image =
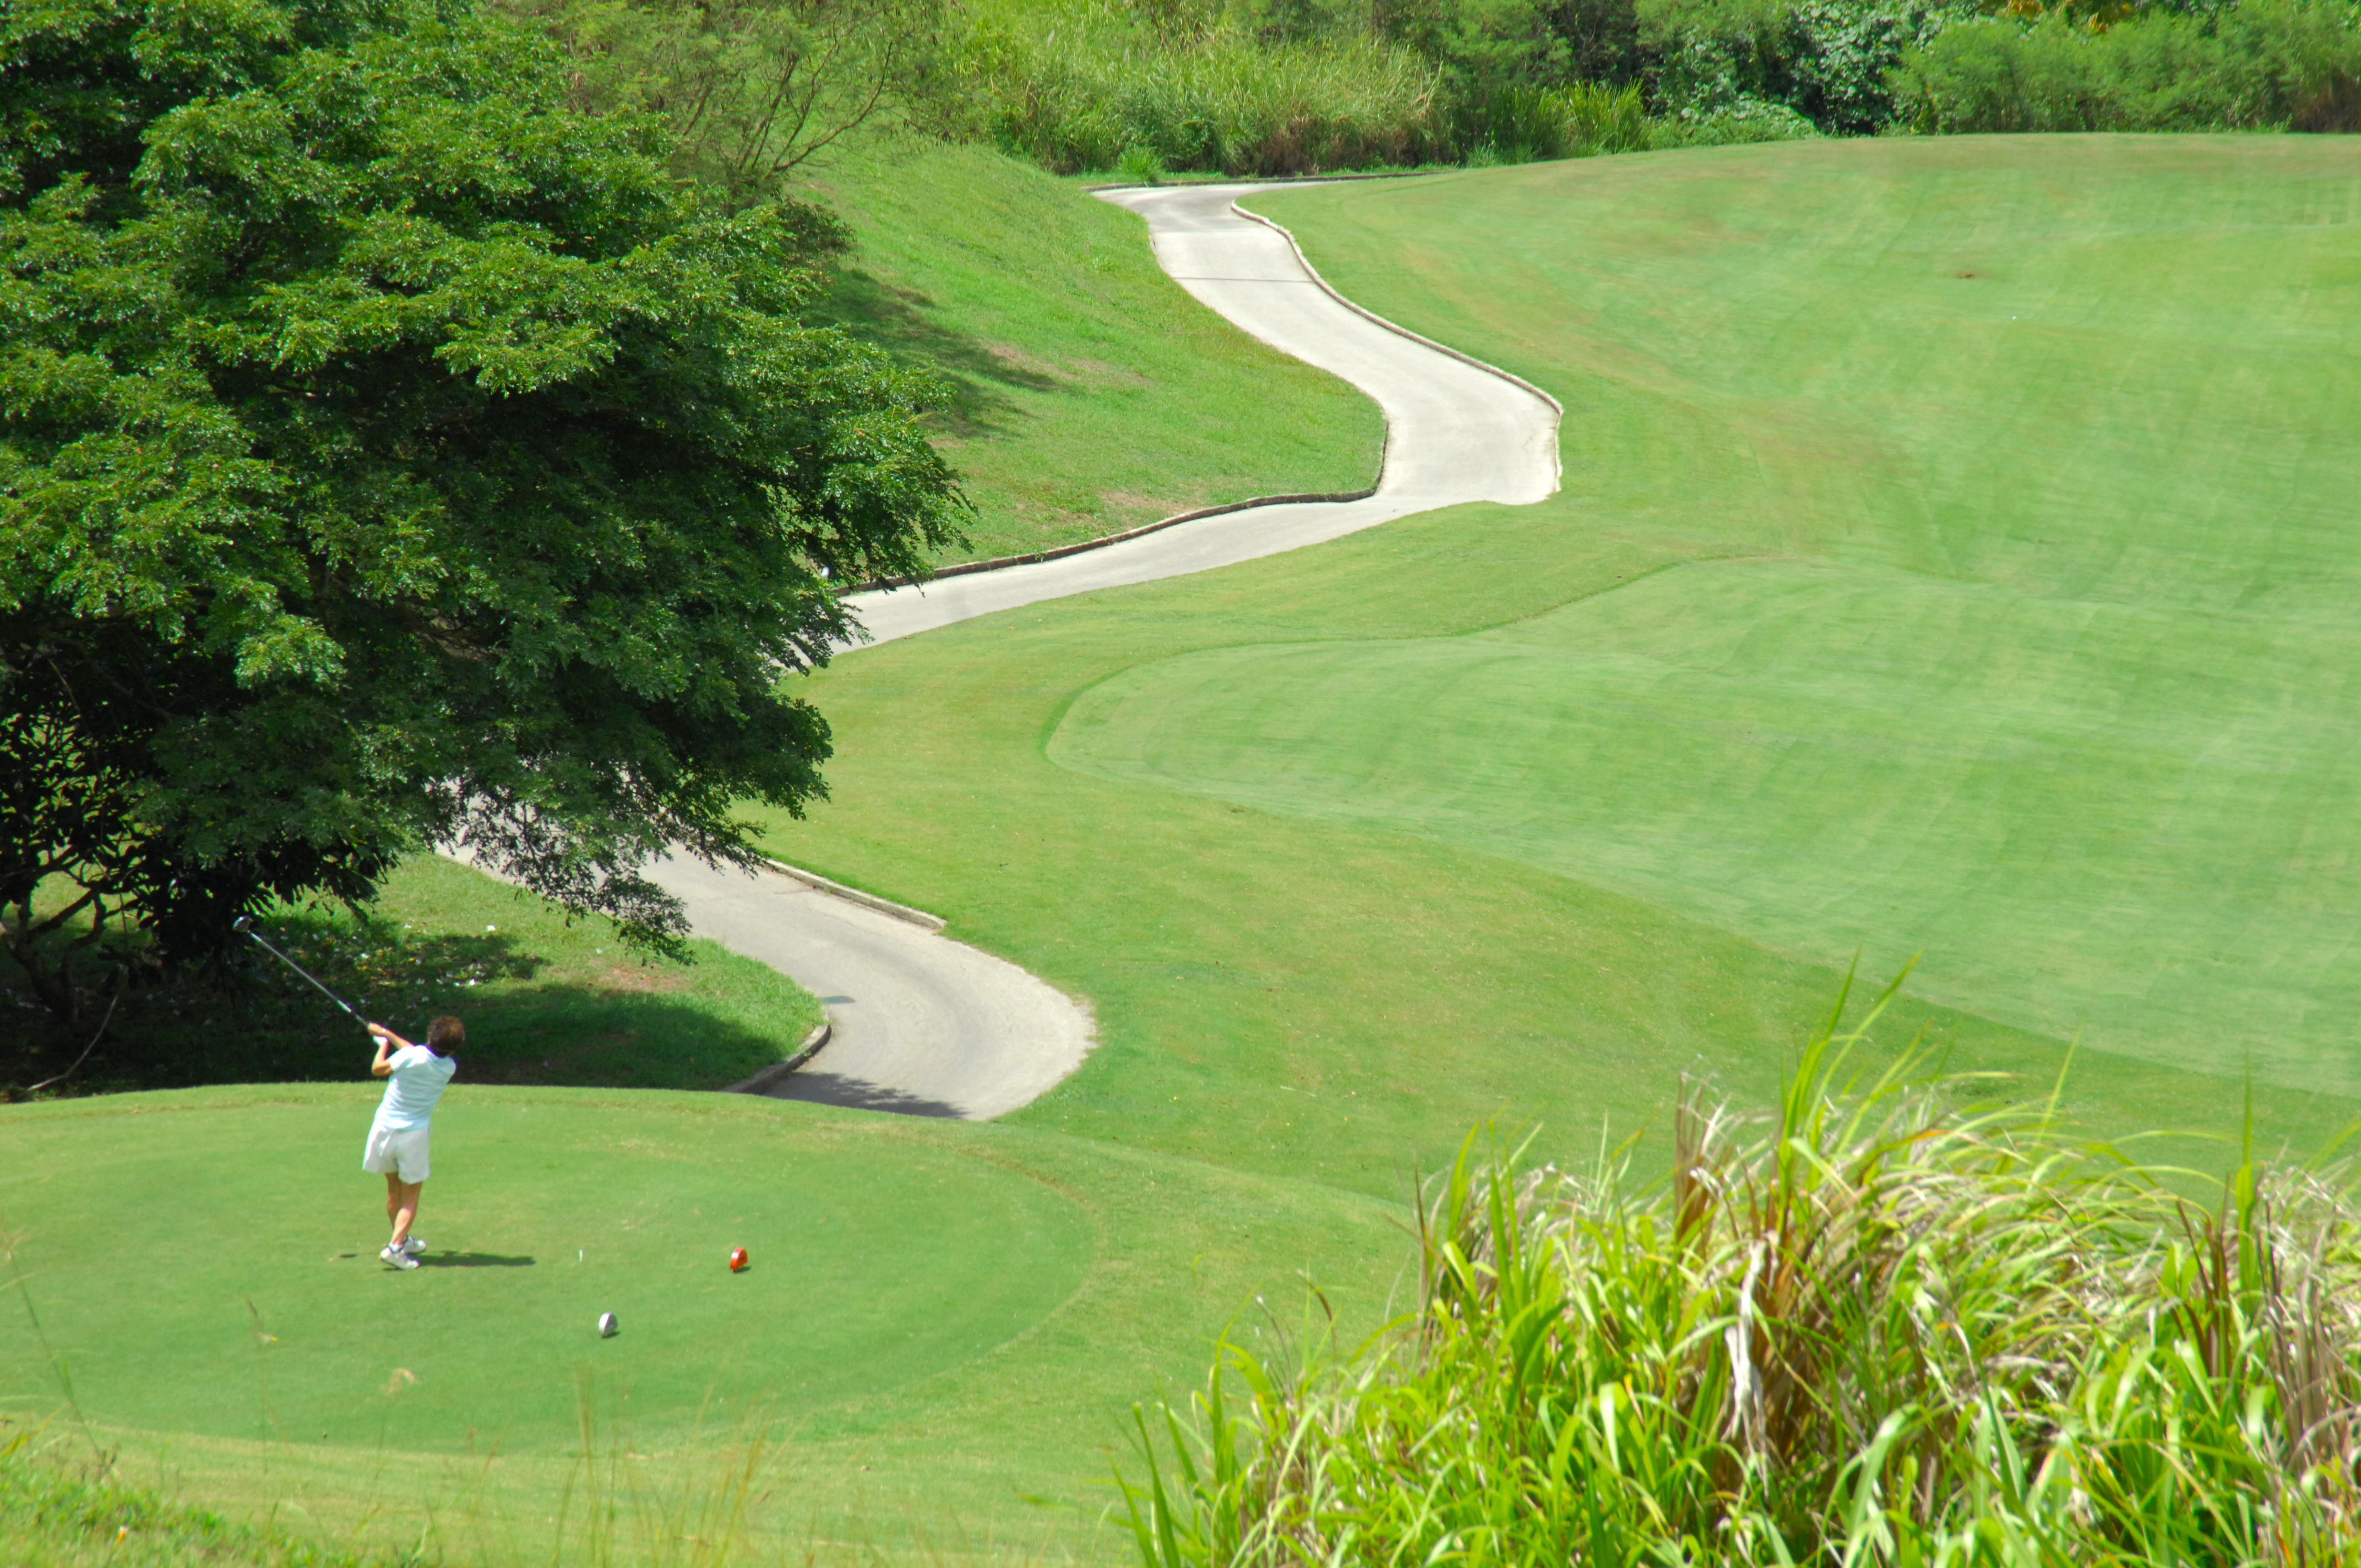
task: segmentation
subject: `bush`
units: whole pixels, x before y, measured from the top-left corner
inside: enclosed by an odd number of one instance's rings
[[[1132,183],[1153,185],[1161,182],[1168,171],[1161,159],[1153,148],[1135,146],[1125,150],[1116,162],[1115,172],[1120,179]]]
[[[1576,82],[1556,93],[1562,110],[1566,152],[1574,157],[1642,150],[1650,145],[1650,129],[1639,85],[1633,82],[1617,90],[1594,83]]]
[[[1758,104],[1785,107],[1828,134],[1854,135],[1874,132],[1889,122],[1894,112],[1888,77],[1912,49],[1936,37],[1947,24],[1969,10],[1960,0],[1643,0],[1643,35],[1653,50],[1654,96],[1668,115],[1691,126],[1710,126],[1701,140],[1779,139]]]
[[[2339,1180],[2245,1165],[2212,1209],[2177,1200],[2152,1175],[2059,1136],[2048,1106],[1976,1112],[1955,1102],[1967,1088],[1888,1072],[1858,1090],[1845,1079],[1851,1037],[1823,1031],[1806,1049],[1770,1125],[1756,1135],[1688,1095],[1675,1112],[1674,1175],[1654,1192],[1638,1192],[1620,1162],[1586,1179],[1464,1157],[1423,1203],[1421,1310],[1361,1351],[1294,1373],[1230,1344],[1193,1410],[1141,1418],[1147,1475],[1127,1484],[1141,1560],[1154,1567],[1307,1563],[2027,1564],[2350,1563],[2360,1558],[2361,1219]]]
[[[2361,31],[2345,7],[2301,0],[2251,0],[2212,17],[2153,14],[2097,31],[2054,16],[2029,27],[1995,17],[1955,25],[1905,56],[1893,78],[1898,113],[1920,131],[1957,133],[2007,131],[2177,131],[2241,129],[2361,130]]]
[[[1811,120],[1785,104],[1750,97],[1741,97],[1708,107],[1693,105],[1658,122],[1652,131],[1651,145],[1659,148],[1719,146],[1810,138],[1821,134]]]

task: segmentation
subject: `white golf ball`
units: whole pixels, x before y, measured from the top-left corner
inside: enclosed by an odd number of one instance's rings
[[[605,1312],[600,1315],[598,1321],[598,1332],[601,1337],[613,1337],[619,1331],[619,1324],[616,1315],[611,1312]]]

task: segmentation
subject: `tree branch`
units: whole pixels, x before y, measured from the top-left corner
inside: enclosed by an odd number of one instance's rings
[[[24,1091],[28,1095],[62,1081],[72,1075],[88,1058],[105,1032],[121,997],[119,991],[110,1001],[110,1004],[98,1028],[82,1053],[66,1071],[30,1086]]]

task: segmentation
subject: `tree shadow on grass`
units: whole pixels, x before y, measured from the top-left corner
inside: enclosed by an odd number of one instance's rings
[[[799,1071],[768,1091],[771,1097],[907,1115],[957,1119],[965,1114],[959,1107],[849,1076],[827,1072]]]
[[[934,369],[950,385],[951,404],[934,418],[947,433],[965,439],[1007,433],[1017,407],[995,387],[1051,392],[1062,385],[1057,376],[1016,363],[970,334],[947,327],[930,313],[935,302],[922,292],[885,283],[854,268],[836,271],[829,291],[814,313],[817,317],[881,348],[899,361]]]
[[[698,970],[620,960],[604,972],[553,979],[550,963],[505,933],[457,935],[407,933],[379,923],[367,930],[307,928],[291,920],[271,937],[366,1015],[417,1040],[435,1015],[456,1014],[467,1027],[454,1092],[472,1084],[716,1090],[777,1064],[800,1044],[804,1020],[786,1014],[774,1030],[748,1025],[749,998],[710,999],[697,995]],[[49,1094],[69,1094],[275,1081],[348,1081],[372,1093],[372,1042],[351,1017],[258,949],[229,975],[189,976],[126,990],[97,1044],[75,1065],[89,1038],[71,1036],[28,1005],[11,972],[0,975],[0,1098],[71,1069],[71,1077]]]

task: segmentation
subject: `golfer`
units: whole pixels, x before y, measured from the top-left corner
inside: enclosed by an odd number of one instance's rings
[[[426,1245],[412,1233],[423,1185],[429,1175],[430,1115],[457,1066],[450,1054],[465,1045],[464,1027],[458,1018],[445,1015],[431,1022],[425,1046],[412,1044],[380,1024],[366,1025],[378,1046],[370,1071],[389,1081],[369,1131],[362,1168],[386,1176],[390,1240],[379,1256],[397,1269],[415,1269]]]

